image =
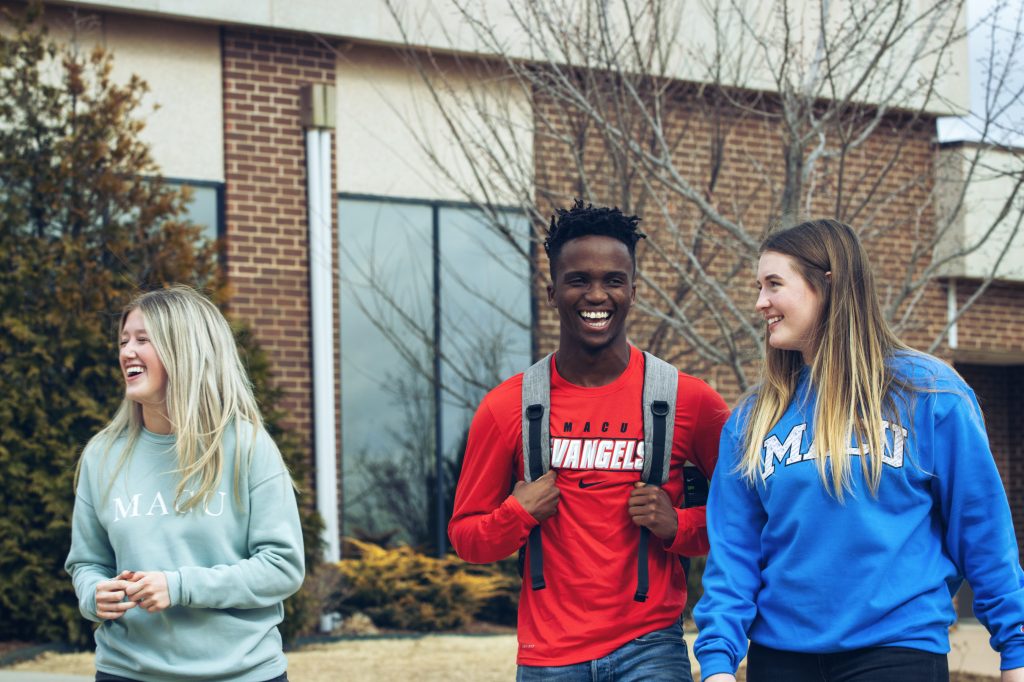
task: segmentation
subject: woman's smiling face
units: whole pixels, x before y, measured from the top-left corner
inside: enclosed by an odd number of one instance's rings
[[[812,364],[818,341],[817,335],[822,311],[821,295],[814,291],[798,269],[796,261],[790,256],[775,251],[766,251],[760,257],[757,274],[757,284],[760,291],[755,307],[767,323],[768,344],[777,349],[798,351],[802,354],[805,364]]]
[[[146,330],[146,322],[143,314],[138,308],[129,312],[125,319],[120,338],[120,363],[126,386],[126,398],[140,404],[143,408],[144,416],[147,409],[158,409],[162,414],[166,412],[167,373]]]

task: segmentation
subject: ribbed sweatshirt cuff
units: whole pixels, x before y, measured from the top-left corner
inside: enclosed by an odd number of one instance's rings
[[[167,581],[170,606],[182,605],[181,574],[177,571],[164,571]]]
[[[700,666],[700,673],[703,680],[711,675],[720,673],[735,674],[737,669],[733,664],[731,659],[727,654],[718,652],[708,652],[697,656],[698,662]]]
[[[90,621],[103,623],[103,619],[99,618],[97,613],[96,592],[95,584],[92,589],[85,594],[84,598],[80,600],[80,613]]]
[[[513,495],[509,495],[503,504],[517,516],[525,525],[527,530],[531,529],[539,523],[521,504]]]
[[[1009,670],[1024,667],[1024,642],[1019,643],[1015,642],[1006,645],[1000,653],[1001,660],[1000,665],[1000,670]]]

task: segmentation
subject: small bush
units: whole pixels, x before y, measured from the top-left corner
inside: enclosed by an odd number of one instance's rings
[[[501,622],[508,622],[509,605],[514,615],[520,581],[518,577],[504,572],[496,565],[469,565],[454,557],[439,559],[420,554],[408,546],[388,549],[348,538],[346,545],[347,558],[337,564],[345,585],[335,605],[342,613],[364,612],[379,627],[421,631],[443,630],[462,627],[486,613]]]

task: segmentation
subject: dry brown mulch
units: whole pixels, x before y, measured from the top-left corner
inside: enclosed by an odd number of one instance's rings
[[[0,657],[1,657],[13,651],[31,646],[31,643],[19,641],[0,641]]]

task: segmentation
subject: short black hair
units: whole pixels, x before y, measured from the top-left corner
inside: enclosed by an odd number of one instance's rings
[[[629,216],[625,215],[616,207],[596,207],[577,198],[570,209],[558,208],[551,219],[547,237],[544,242],[544,247],[549,259],[551,276],[554,278],[556,262],[563,246],[570,240],[589,235],[607,236],[623,242],[627,247],[635,269],[636,262],[635,251],[636,243],[647,236],[636,228],[641,219],[635,215]]]

